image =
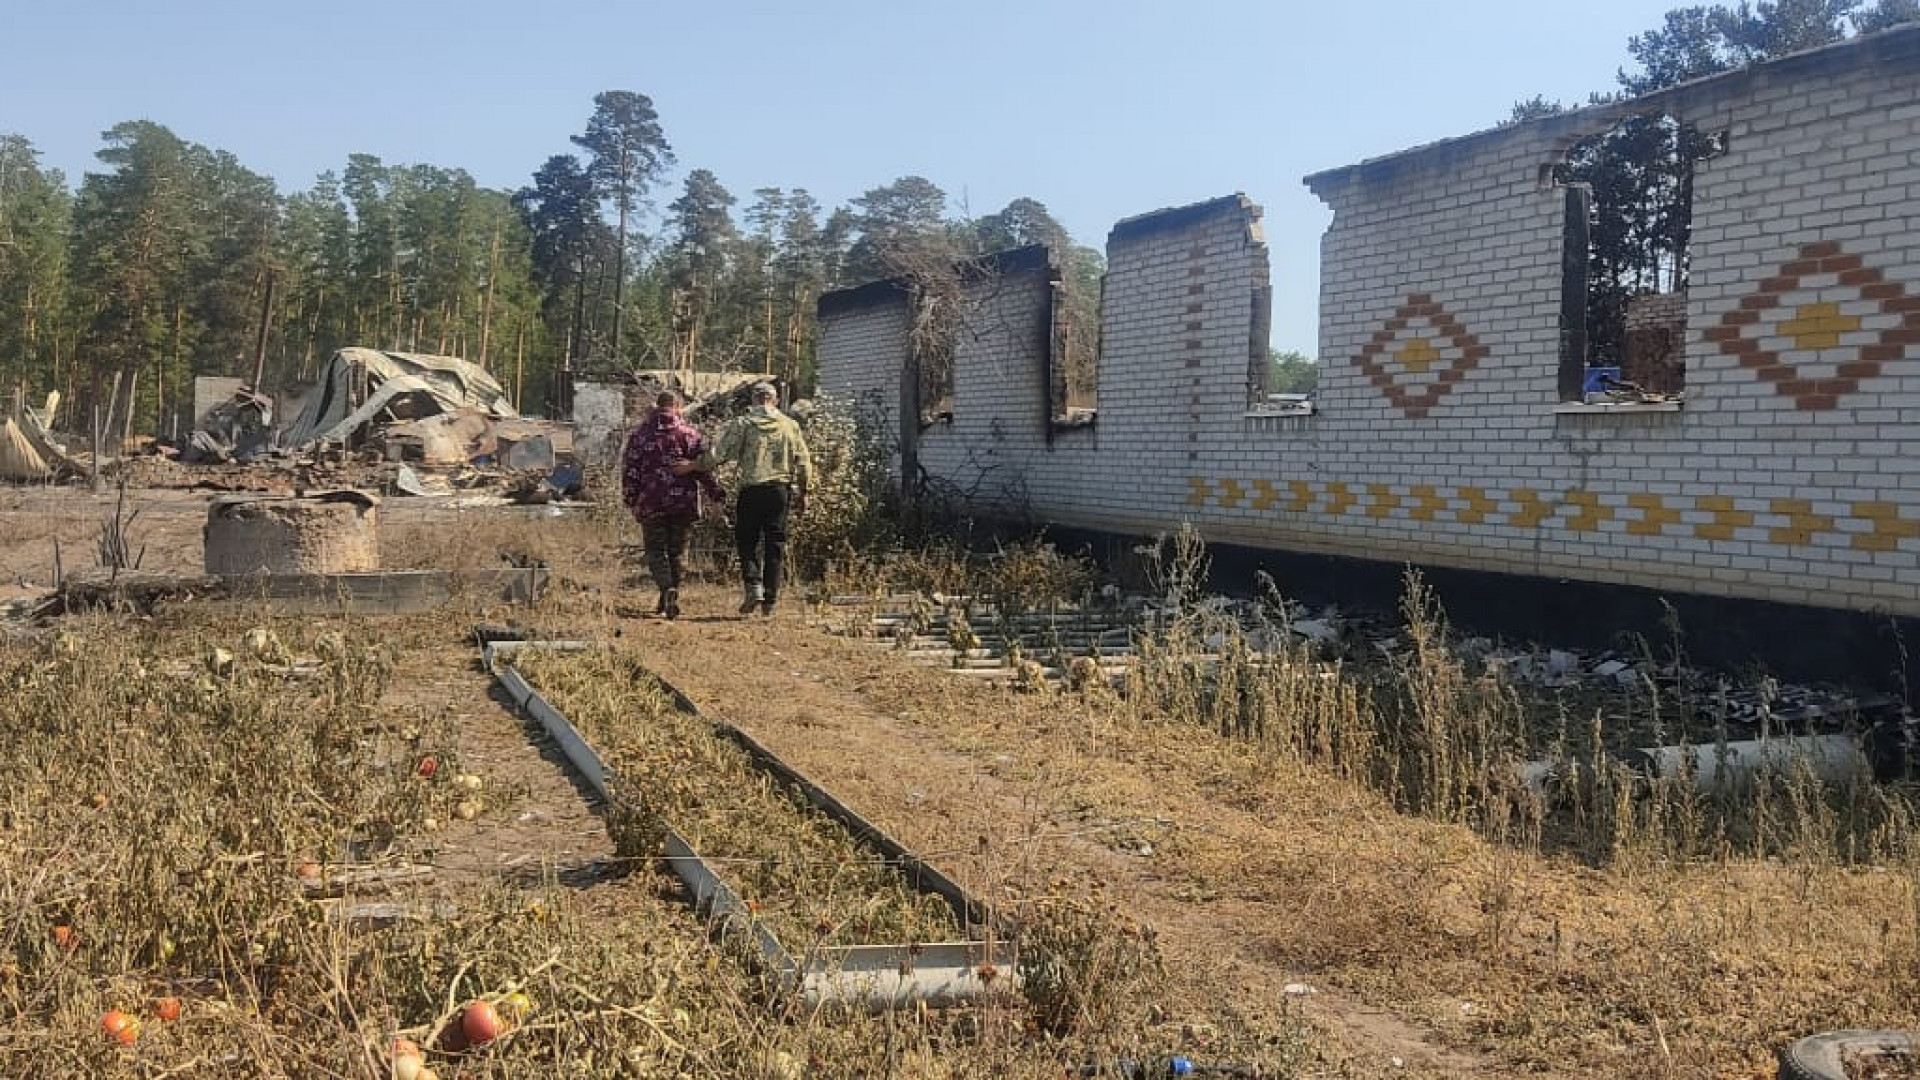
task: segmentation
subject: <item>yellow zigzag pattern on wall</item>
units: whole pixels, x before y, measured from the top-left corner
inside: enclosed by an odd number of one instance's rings
[[[1535,529],[1549,523],[1568,532],[1588,534],[1616,533],[1639,537],[1690,537],[1706,541],[1766,543],[1786,547],[1825,546],[1872,552],[1896,551],[1904,539],[1920,551],[1920,509],[1902,517],[1900,506],[1891,502],[1859,501],[1831,504],[1846,507],[1846,514],[1816,513],[1814,501],[1802,499],[1741,499],[1720,495],[1609,494],[1580,490],[1557,495],[1526,488],[1500,490],[1471,486],[1252,480],[1190,476],[1185,504],[1189,507],[1250,508],[1258,513],[1437,522]]]

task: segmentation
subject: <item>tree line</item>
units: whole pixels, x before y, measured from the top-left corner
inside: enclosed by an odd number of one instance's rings
[[[803,188],[753,190],[744,205],[711,170],[694,167],[669,199],[660,189],[676,160],[652,101],[642,93],[599,93],[571,152],[550,156],[517,191],[484,188],[460,167],[392,163],[361,153],[289,194],[229,153],[192,143],[151,120],[123,123],[103,133],[97,170],[70,186],[22,134],[0,134],[0,392],[30,398],[60,391],[63,426],[82,431],[97,407],[110,430],[170,435],[188,429],[194,377],[225,374],[280,391],[312,379],[334,349],[350,345],[463,356],[497,375],[523,413],[557,413],[565,374],[610,377],[637,368],[764,371],[804,389],[812,381],[815,301],[822,291],[1029,244],[1047,244],[1096,312],[1101,255],[1074,242],[1041,202],[1025,197],[978,219],[955,213],[943,189],[921,176],[902,177],[829,210]],[[1082,314],[1083,337],[1096,321]]]
[[[635,367],[768,371],[805,390],[813,374],[813,304],[823,290],[894,275],[927,283],[958,260],[1031,243],[1051,246],[1064,276],[1066,405],[1092,404],[1102,255],[1076,243],[1040,201],[1024,197],[978,219],[955,213],[944,191],[925,177],[904,176],[829,210],[803,188],[753,190],[744,204],[710,169],[690,169],[674,193],[659,191],[676,162],[660,118],[644,93],[601,92],[570,152],[550,156],[517,191],[483,188],[459,167],[392,163],[360,153],[291,194],[229,153],[185,141],[161,124],[134,120],[103,132],[100,165],[71,187],[23,135],[0,133],[0,395],[61,393],[64,426],[81,430],[96,407],[113,430],[169,434],[186,429],[194,376],[235,375],[280,391],[312,378],[331,350],[348,345],[461,355],[497,374],[524,413],[557,413],[566,372],[606,377]],[[1693,163],[1712,148],[1669,116],[1634,117],[1572,151],[1562,177],[1593,190],[1588,278],[1592,362],[1618,362],[1620,314],[1631,297],[1685,286]],[[1609,102],[1919,18],[1919,0],[1764,0],[1678,9],[1627,45],[1639,68],[1590,101]],[[1516,122],[1566,108],[1538,96],[1513,107]],[[1315,371],[1291,356],[1275,376],[1306,387]]]

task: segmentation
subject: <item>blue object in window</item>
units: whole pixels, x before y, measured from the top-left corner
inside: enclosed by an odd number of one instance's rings
[[[1621,368],[1617,366],[1594,366],[1586,369],[1582,393],[1590,395],[1607,393],[1609,389],[1609,382],[1619,382],[1621,374]]]

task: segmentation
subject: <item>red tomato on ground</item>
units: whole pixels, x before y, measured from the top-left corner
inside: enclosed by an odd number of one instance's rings
[[[137,1018],[120,1010],[112,1010],[103,1014],[101,1021],[103,1028],[109,1036],[122,1045],[132,1046],[140,1037],[140,1027]]]
[[[493,1005],[485,1000],[475,1000],[463,1008],[461,1023],[462,1031],[471,1045],[485,1045],[497,1038],[501,1030],[500,1018]]]

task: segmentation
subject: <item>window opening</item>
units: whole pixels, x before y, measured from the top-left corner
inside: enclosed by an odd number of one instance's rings
[[[1282,352],[1271,347],[1272,291],[1268,269],[1263,259],[1256,273],[1251,298],[1247,411],[1250,415],[1310,415],[1314,410],[1318,370],[1312,359],[1297,351]]]
[[[1704,134],[1666,113],[1630,116],[1614,127],[1576,144],[1555,171],[1555,180],[1567,186],[1559,392],[1563,401],[1657,401],[1677,399],[1684,391],[1685,298],[1688,278],[1694,179],[1697,163],[1723,151],[1724,134]]]
[[[1054,428],[1080,427],[1092,424],[1097,413],[1098,369],[1102,345],[1101,323],[1106,281],[1104,257],[1096,250],[1075,245],[1053,249],[1058,274],[1053,283],[1052,334],[1049,363],[1049,421]]]

